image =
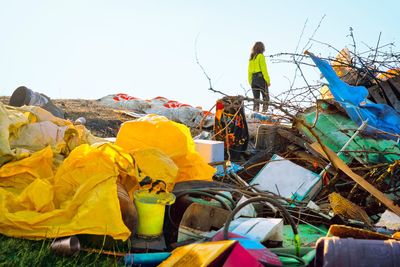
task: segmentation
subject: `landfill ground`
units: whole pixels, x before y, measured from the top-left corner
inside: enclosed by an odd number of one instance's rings
[[[0,96],[0,266],[227,266],[231,267],[292,266],[324,267],[399,266],[400,260],[400,69],[394,68],[386,72],[373,74],[369,69],[320,58],[308,51],[305,59],[321,72],[325,80],[315,87],[318,97],[308,106],[290,103],[266,102],[240,95],[220,97],[212,112],[162,97],[145,100],[122,93],[108,95],[98,100],[70,99],[51,99],[24,86],[17,88],[11,96]],[[253,103],[259,103],[267,112],[251,111]],[[354,62],[348,49],[343,49],[348,61]]]

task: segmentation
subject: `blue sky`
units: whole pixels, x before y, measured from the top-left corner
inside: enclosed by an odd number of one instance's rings
[[[179,1],[175,0],[161,1],[110,0],[26,1],[15,0],[11,1],[0,0],[0,95],[11,95],[16,87],[23,85],[54,98],[71,98],[94,99],[110,94],[122,92],[145,99],[161,96],[209,109],[220,96],[208,91],[208,82],[196,63],[195,54],[195,41],[197,36],[197,52],[199,59],[211,78],[214,88],[229,94],[244,94],[244,88],[248,90],[247,77],[247,63],[250,49],[255,41],[263,41],[266,45],[266,54],[295,51],[304,23],[308,20],[300,47],[304,46],[322,17],[326,15],[314,39],[327,42],[339,49],[349,43],[349,27],[353,27],[357,39],[373,46],[382,31],[382,42],[400,42],[400,32],[396,24],[400,7],[399,1],[382,1],[378,4],[358,1],[244,1],[225,0]],[[288,89],[289,84],[285,76],[293,77],[293,66],[268,62],[272,85],[270,89],[273,95]],[[312,52],[326,56],[334,54],[324,46],[313,44]],[[318,79],[317,71],[307,73],[309,80]]]

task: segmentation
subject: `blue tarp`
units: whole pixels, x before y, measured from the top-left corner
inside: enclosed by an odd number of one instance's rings
[[[368,91],[364,86],[351,86],[341,80],[333,69],[329,63],[317,57],[310,53],[311,58],[329,83],[329,89],[334,97],[346,111],[349,117],[360,126],[363,121],[367,121],[367,125],[366,132],[372,134],[376,134],[383,137],[397,140],[400,136],[400,114],[391,107],[385,104],[376,104],[367,99]]]

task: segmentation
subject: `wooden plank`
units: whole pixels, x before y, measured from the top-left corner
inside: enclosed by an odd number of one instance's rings
[[[281,128],[280,127],[277,131],[280,136],[286,139],[292,143],[297,145],[305,149],[306,149],[306,145],[304,144],[308,143],[307,141],[297,136],[291,132],[287,130],[285,130]]]
[[[380,85],[383,89],[384,93],[387,97],[388,101],[389,99],[390,104],[394,109],[399,110],[400,110],[400,102],[398,99],[396,94],[394,93],[392,88],[388,82],[384,82],[380,83]]]
[[[400,95],[400,76],[397,76],[397,77],[387,80],[387,82],[391,85],[393,90],[397,91],[398,95]]]
[[[344,172],[344,173],[358,184],[382,203],[388,208],[398,215],[400,216],[400,207],[394,204],[394,202],[388,198],[380,191],[362,177],[352,171],[335,153],[326,146],[322,147],[320,144],[315,142],[311,146],[323,156],[327,159],[331,159],[333,165]],[[329,157],[325,154],[325,150],[329,156]]]
[[[373,99],[374,102],[383,104],[387,104],[386,100],[384,98],[381,94],[381,90],[379,86],[377,85],[376,85],[369,88],[368,89],[370,95]]]

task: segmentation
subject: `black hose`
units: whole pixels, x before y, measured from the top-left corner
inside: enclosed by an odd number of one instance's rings
[[[237,213],[245,206],[252,203],[257,202],[267,202],[278,208],[281,214],[289,223],[290,224],[293,231],[295,237],[296,249],[296,255],[299,256],[299,247],[300,245],[298,231],[295,223],[293,219],[284,206],[280,204],[277,200],[267,197],[254,197],[247,200],[239,205],[230,213],[224,226],[223,233],[224,238],[226,241],[229,237],[228,234],[229,226],[232,220]]]

